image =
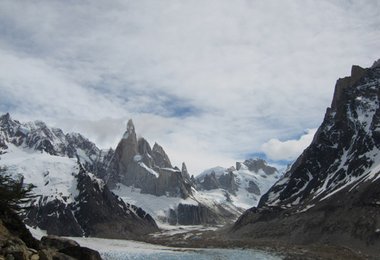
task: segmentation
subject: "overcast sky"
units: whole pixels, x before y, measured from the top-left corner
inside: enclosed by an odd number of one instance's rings
[[[134,120],[137,132],[152,144],[156,141],[163,146],[174,164],[178,165],[185,160],[191,173],[195,174],[204,169],[218,165],[227,167],[233,165],[235,161],[254,156],[261,156],[273,161],[293,161],[310,142],[330,103],[337,78],[349,75],[352,63],[367,67],[380,57],[380,1],[277,0],[247,1],[214,0],[172,1],[161,0],[77,1],[30,1],[0,0],[0,113],[10,112],[13,118],[21,120],[42,120],[67,132],[76,131],[84,134],[102,148],[115,147],[125,130],[125,124],[130,117]]]

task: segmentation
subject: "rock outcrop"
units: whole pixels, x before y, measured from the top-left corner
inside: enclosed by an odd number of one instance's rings
[[[88,248],[82,247],[76,242],[72,240],[64,238],[47,236],[49,237],[43,237],[41,241],[34,238],[17,215],[11,211],[5,210],[0,213],[0,259],[35,260],[41,259],[44,260],[64,260],[73,259],[96,260],[101,260],[100,254],[96,251]]]
[[[236,219],[236,213],[240,213],[236,209],[232,210],[224,205],[215,203],[212,205],[207,205],[200,203],[196,205],[192,204],[184,204],[180,203],[175,209],[171,209],[168,221],[170,225],[200,225],[204,224],[211,225],[224,224],[229,222],[225,220]]]
[[[380,69],[378,65],[368,69],[353,65],[351,75],[337,81],[331,107],[327,109],[324,121],[317,131],[311,144],[296,161],[284,177],[275,184],[261,199],[257,208],[253,208],[245,212],[236,223],[230,236],[279,239],[291,243],[307,244],[314,243],[348,247],[377,257],[380,253],[380,231],[379,227],[380,219],[380,188],[380,137],[379,133],[380,123]]]

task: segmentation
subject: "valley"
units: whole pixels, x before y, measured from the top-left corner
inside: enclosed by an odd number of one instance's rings
[[[311,143],[290,167],[283,173],[260,158],[249,158],[226,168],[218,166],[193,175],[188,172],[185,161],[180,168],[172,164],[163,147],[156,142],[152,147],[148,141],[137,134],[133,120],[127,122],[126,129],[115,149],[102,150],[87,138],[77,133],[64,133],[61,129],[49,127],[42,121],[24,122],[13,119],[9,113],[0,116],[0,164],[4,173],[8,174],[22,185],[33,184],[35,193],[20,217],[36,236],[52,235],[69,238],[86,247],[98,250],[104,259],[117,259],[123,257],[149,258],[153,254],[159,259],[208,259],[213,256],[222,259],[237,258],[248,259],[375,259],[379,256],[380,226],[380,65],[377,61],[371,68],[352,67],[351,75],[337,81],[331,106],[327,108],[325,116]],[[12,237],[12,226],[4,225],[4,237]],[[53,254],[71,253],[63,249]],[[31,241],[32,247],[41,242]],[[5,249],[9,239],[2,242]],[[86,250],[76,245],[77,251]],[[10,221],[4,216],[5,224]]]

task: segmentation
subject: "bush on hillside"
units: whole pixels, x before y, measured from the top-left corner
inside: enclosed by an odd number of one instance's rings
[[[2,212],[10,210],[15,212],[19,212],[27,208],[27,203],[34,197],[31,190],[35,187],[31,184],[25,185],[22,177],[18,179],[14,179],[7,171],[5,167],[0,167],[0,211]]]

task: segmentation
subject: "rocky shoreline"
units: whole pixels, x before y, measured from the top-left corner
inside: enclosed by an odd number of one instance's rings
[[[56,236],[45,236],[38,240],[34,238],[30,232],[15,213],[11,212],[2,212],[0,220],[0,259],[13,260],[70,260],[74,259],[89,260],[101,260],[100,254],[96,251],[92,249],[80,246],[79,244],[72,240]]]

